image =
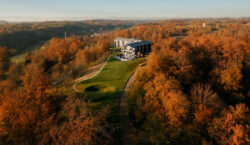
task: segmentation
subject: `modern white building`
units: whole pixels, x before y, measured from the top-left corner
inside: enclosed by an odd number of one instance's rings
[[[121,47],[121,48],[130,43],[139,42],[142,40],[133,39],[125,38],[117,38],[113,41],[115,42],[115,46],[117,47]]]
[[[122,56],[123,58],[131,60],[144,55],[148,54],[152,51],[151,46],[152,48],[153,43],[149,41],[138,40],[136,39],[120,38],[116,38],[114,41],[116,47],[120,47],[121,49]]]
[[[203,28],[207,27],[206,26],[206,23],[203,23]]]

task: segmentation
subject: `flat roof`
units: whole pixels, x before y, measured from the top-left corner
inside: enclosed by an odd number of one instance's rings
[[[121,38],[119,37],[113,40],[115,40],[128,41],[142,41],[140,40],[139,40],[131,38]]]
[[[143,45],[154,44],[150,41],[140,41],[142,42],[137,42],[126,44],[131,47],[135,47]]]

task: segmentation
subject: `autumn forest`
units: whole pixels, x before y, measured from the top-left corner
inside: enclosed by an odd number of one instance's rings
[[[250,143],[250,114],[249,110],[250,104],[250,18],[235,19],[231,18],[222,18],[220,19],[175,19],[160,21],[120,21],[98,20],[78,22],[40,22],[34,23],[0,24],[0,144],[43,145],[109,145],[124,144],[125,139],[127,144],[146,145],[245,145]],[[116,37],[146,40],[153,42],[151,53],[135,60],[124,62],[116,60],[114,56],[121,54],[120,49],[113,46]],[[75,82],[80,78],[89,76],[97,72],[95,78],[104,82],[103,86],[89,84],[90,80],[85,79]],[[109,75],[115,78],[115,83],[119,82],[122,87],[112,88],[104,79],[113,79]],[[127,111],[126,120],[121,119],[120,112],[123,101],[125,102]],[[124,72],[113,76],[120,65],[124,65]],[[13,62],[14,57],[20,55],[21,59]],[[124,128],[124,120],[128,125]],[[108,69],[110,74],[104,74]],[[125,86],[124,79],[128,81]]]

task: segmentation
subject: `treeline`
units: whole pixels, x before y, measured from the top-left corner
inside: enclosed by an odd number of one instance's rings
[[[149,56],[145,67],[139,68],[136,73],[136,79],[129,92],[129,116],[135,130],[133,135],[134,141],[138,144],[201,144],[205,145],[212,144],[220,144],[243,145],[249,143],[250,123],[249,103],[250,95],[249,77],[250,71],[250,56],[249,21],[227,19],[229,20],[208,20],[205,27],[202,26],[204,22],[199,20],[187,21],[168,21],[156,24],[134,26],[136,27],[118,32],[115,34],[127,37],[133,37],[150,40],[154,42],[153,51]]]
[[[56,38],[52,39],[40,49],[32,53],[27,53],[25,59],[24,63],[15,64],[9,61],[8,50],[6,47],[0,47],[0,134],[0,144],[42,144],[63,144],[67,145],[80,144],[107,144],[112,140],[105,135],[105,118],[109,108],[103,108],[101,112],[96,112],[94,114],[86,109],[86,104],[81,94],[73,93],[64,93],[68,90],[63,90],[56,86],[59,79],[63,81],[65,77],[73,77],[74,72],[81,68],[85,68],[92,63],[107,57],[110,46],[109,39],[105,36],[100,37],[78,36],[73,36],[62,39]],[[68,79],[66,83],[71,83]]]
[[[0,46],[5,46],[10,49],[12,54],[17,54],[21,52],[26,52],[28,48],[42,41],[49,40],[55,37],[61,37],[74,35],[77,36],[89,35],[93,33],[99,32],[110,31],[116,28],[122,29],[127,28],[131,26],[137,22],[127,21],[121,21],[93,20],[91,21],[80,21],[72,22],[68,21],[58,22],[47,22],[25,23],[8,23],[1,25],[0,30]]]
[[[53,38],[47,43],[42,46],[41,49],[34,51],[33,53],[29,52],[26,53],[24,63],[19,63],[15,64],[10,62],[10,54],[7,47],[0,47],[0,54],[1,58],[0,69],[0,79],[3,80],[12,77],[14,82],[20,82],[18,75],[22,75],[22,74],[26,67],[31,66],[37,67],[43,72],[48,74],[51,81],[56,81],[62,79],[66,76],[72,76],[73,74],[77,75],[78,70],[83,68],[87,68],[90,64],[97,61],[101,61],[109,54],[109,50],[111,43],[109,37],[105,36],[98,37],[80,36],[71,36],[63,39],[57,38]],[[22,70],[16,70],[18,69],[24,69]],[[15,75],[13,74],[18,73]]]

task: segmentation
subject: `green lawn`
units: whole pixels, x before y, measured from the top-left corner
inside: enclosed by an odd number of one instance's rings
[[[106,106],[110,106],[112,108],[117,107],[119,99],[122,89],[130,75],[131,75],[137,66],[145,61],[145,58],[141,58],[134,60],[126,62],[123,62],[118,60],[114,58],[110,58],[103,70],[95,77],[91,79],[81,82],[77,87],[78,89],[83,90],[83,94],[86,95],[90,103],[88,103],[88,107],[89,107],[94,110],[99,109]]]

